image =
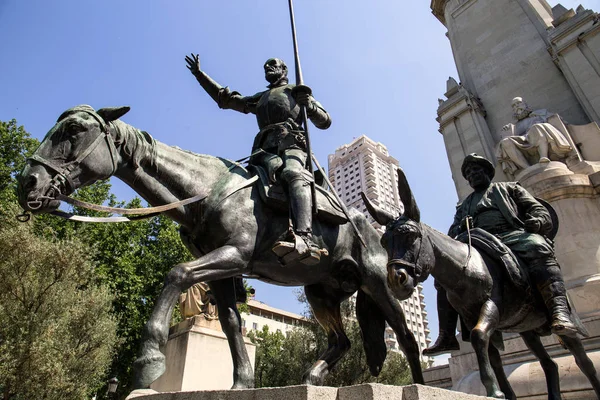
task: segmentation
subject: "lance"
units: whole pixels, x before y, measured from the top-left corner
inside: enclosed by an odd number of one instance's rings
[[[333,186],[311,150],[310,141],[307,111],[305,107],[301,105],[301,115],[304,128],[306,144],[306,150],[309,155],[308,170],[313,176],[311,184],[311,194],[314,214],[317,214],[317,200],[315,183],[313,165],[314,162],[341,208],[355,232],[358,238],[364,247],[368,247],[356,225],[350,216],[348,210]],[[312,90],[308,86],[304,85],[300,62],[297,40],[294,13],[292,0],[288,0],[290,16],[295,61],[296,83],[295,92],[302,93],[312,94]]]

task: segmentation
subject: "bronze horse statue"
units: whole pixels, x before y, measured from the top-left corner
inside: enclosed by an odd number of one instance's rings
[[[526,281],[520,282],[510,278],[494,259],[462,242],[453,239],[420,222],[420,212],[403,171],[398,169],[398,191],[405,210],[400,216],[393,215],[373,204],[362,194],[368,210],[375,220],[388,228],[380,241],[388,253],[388,282],[395,294],[401,298],[407,298],[417,284],[425,281],[430,274],[447,292],[448,301],[459,314],[465,327],[470,333],[470,340],[477,357],[481,380],[489,397],[502,398],[516,398],[503,369],[499,351],[503,344],[498,332],[512,332],[519,333],[527,346],[539,360],[545,374],[549,399],[560,399],[558,367],[546,351],[540,339],[540,333],[549,333],[550,326],[544,304],[536,306],[535,299],[528,290]],[[560,340],[575,358],[577,365],[589,380],[596,395],[600,399],[600,383],[594,365],[586,353],[580,339],[576,337],[561,335]]]
[[[379,234],[357,210],[351,210],[350,215],[368,245],[363,247],[349,224],[333,225],[314,221],[313,231],[318,244],[329,251],[317,265],[308,266],[297,263],[282,265],[271,249],[272,245],[288,228],[288,214],[268,207],[261,201],[256,185],[252,184],[247,170],[237,163],[216,157],[196,154],[155,141],[151,136],[119,120],[129,107],[94,109],[89,106],[78,106],[64,112],[26,165],[19,178],[19,201],[23,208],[34,213],[51,212],[59,207],[57,196],[70,194],[78,188],[114,175],[129,185],[154,207],[196,196],[203,200],[170,210],[166,214],[181,226],[182,238],[196,259],[173,267],[166,277],[163,289],[144,328],[140,354],[134,365],[134,388],[146,388],[165,371],[165,358],[158,348],[167,342],[172,311],[180,293],[198,282],[208,282],[217,304],[220,323],[227,337],[233,360],[233,388],[254,388],[254,376],[241,332],[241,321],[236,305],[234,278],[244,276],[283,286],[304,286],[307,299],[316,317],[328,335],[328,348],[304,375],[303,383],[321,385],[325,377],[351,346],[344,331],[340,314],[340,303],[358,290],[356,308],[370,371],[377,376],[386,357],[384,334],[386,322],[393,328],[409,362],[414,383],[423,383],[418,346],[406,323],[399,301],[386,282],[386,253],[379,243]]]

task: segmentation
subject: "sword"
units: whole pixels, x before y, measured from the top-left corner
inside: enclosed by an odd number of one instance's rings
[[[353,220],[350,218],[348,210],[333,186],[311,150],[309,133],[308,118],[306,108],[301,105],[301,115],[305,133],[306,147],[306,151],[310,156],[308,162],[308,171],[312,174],[313,178],[311,185],[311,194],[314,214],[317,214],[317,200],[313,166],[313,160],[318,170],[320,172],[355,232],[362,245],[366,248],[367,246],[361,234]],[[300,92],[312,94],[312,90],[307,86],[303,84],[303,80],[300,62],[297,40],[294,13],[292,0],[288,0],[290,16],[295,61],[296,83],[295,92]]]

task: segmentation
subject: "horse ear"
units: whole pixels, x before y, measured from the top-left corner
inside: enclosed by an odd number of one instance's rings
[[[96,111],[107,123],[118,119],[128,112],[131,108],[128,106],[123,106],[121,107],[112,107],[102,108]]]
[[[397,171],[398,175],[398,191],[400,199],[404,206],[405,210],[404,215],[409,218],[417,222],[420,222],[420,211],[417,205],[409,185],[406,177],[402,169],[398,167]]]
[[[372,203],[371,202],[364,193],[365,192],[360,192],[362,199],[366,206],[368,211],[373,218],[381,225],[385,226],[390,222],[396,219],[398,217],[393,215],[387,211],[380,208]]]

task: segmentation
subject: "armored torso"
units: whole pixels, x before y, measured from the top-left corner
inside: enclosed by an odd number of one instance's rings
[[[292,96],[291,91],[295,85],[291,84],[287,84],[263,92],[256,106],[256,117],[259,128],[262,129],[270,125],[284,122],[290,118],[300,125],[300,108]]]

